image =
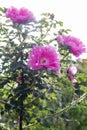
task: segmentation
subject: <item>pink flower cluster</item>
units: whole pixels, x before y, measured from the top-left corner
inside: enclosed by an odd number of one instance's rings
[[[60,60],[59,55],[56,51],[54,47],[48,45],[46,46],[37,46],[33,47],[30,53],[29,54],[29,61],[27,62],[28,68],[29,66],[32,70],[36,70],[44,68],[48,70],[54,70],[56,75],[57,74],[58,74],[60,70]]]
[[[77,83],[77,80],[75,79],[75,75],[77,72],[77,67],[75,66],[70,66],[67,70],[67,75],[69,79],[72,83]]]
[[[9,7],[11,8],[8,8],[6,12],[6,16],[12,20],[14,22],[21,24],[27,23],[34,20],[34,17],[31,11],[28,11],[28,9],[22,8],[18,9],[14,7]]]
[[[61,35],[59,34],[57,37],[57,41],[59,45],[67,46],[69,49],[70,53],[71,53],[75,56],[77,57],[81,55],[82,53],[86,51],[84,44],[77,38],[71,36]]]

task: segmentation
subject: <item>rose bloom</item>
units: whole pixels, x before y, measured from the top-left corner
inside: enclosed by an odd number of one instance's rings
[[[86,51],[86,49],[84,45],[80,40],[80,39],[70,36],[62,35],[59,34],[57,37],[57,43],[58,41],[59,45],[63,45],[68,47],[70,52],[75,56],[77,57],[81,55],[82,53]]]
[[[75,78],[76,77],[70,74],[68,74],[68,77],[70,81],[74,84],[78,82],[77,81]]]
[[[46,45],[48,46],[37,46],[33,47],[30,53],[29,54],[29,59],[27,63],[28,67],[29,67],[33,70],[37,70],[45,68],[45,69],[50,70],[54,70],[56,75],[57,74],[58,74],[60,70],[60,59],[59,55],[56,51],[56,49],[52,46]]]
[[[60,33],[57,37],[57,39],[56,39],[59,45],[63,45],[64,47],[65,43],[64,42],[66,41],[64,41],[66,37],[64,36],[66,35],[60,35]]]
[[[9,7],[11,8],[8,8],[6,12],[6,16],[12,20],[12,21],[20,24],[24,24],[30,22],[34,20],[34,17],[31,11],[28,11],[28,9],[22,8],[21,7],[18,11],[18,9],[14,7]]]
[[[77,67],[75,66],[72,66],[68,67],[68,68],[67,72],[72,75],[75,75],[77,72]]]
[[[67,71],[67,75],[69,79],[72,83],[76,83],[78,81],[74,78],[76,77],[74,76],[77,72],[77,67],[75,66],[72,66],[68,67]]]

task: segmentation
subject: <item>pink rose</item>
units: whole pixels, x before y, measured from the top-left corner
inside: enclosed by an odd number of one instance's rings
[[[29,54],[29,59],[27,63],[28,67],[29,67],[34,70],[38,70],[44,68],[48,70],[54,70],[56,73],[57,75],[59,73],[60,67],[60,58],[58,53],[57,53],[55,48],[51,46],[47,45],[48,46],[37,46],[33,47],[33,48]]]
[[[59,34],[57,37],[57,41],[59,45],[67,46],[69,49],[70,53],[71,53],[75,56],[77,57],[81,55],[82,53],[86,51],[85,45],[80,41],[80,39],[70,36],[62,35]]]
[[[9,7],[11,8],[8,8],[6,12],[6,16],[12,20],[12,21],[20,24],[24,24],[30,22],[34,20],[34,16],[33,16],[32,12],[27,9],[23,8],[18,9],[14,7]]]

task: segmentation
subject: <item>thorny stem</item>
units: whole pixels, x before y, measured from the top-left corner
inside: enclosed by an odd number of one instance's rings
[[[23,130],[23,100],[21,100],[20,105],[20,109],[19,122],[19,130]],[[23,90],[24,84],[24,78],[23,69],[21,67],[21,80],[22,78],[21,83],[21,87]],[[21,49],[21,60],[23,63],[23,53]]]
[[[23,103],[23,99],[21,97],[20,106],[19,119],[19,130],[23,130],[23,110],[24,106]],[[19,40],[21,45],[21,49],[20,56],[22,64],[23,66],[23,53],[22,49],[23,41],[21,41],[21,32],[19,30]],[[22,66],[21,68],[21,87],[22,91],[24,87],[24,74]]]

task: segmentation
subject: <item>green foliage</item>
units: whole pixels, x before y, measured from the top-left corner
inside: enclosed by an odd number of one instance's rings
[[[23,119],[23,128],[27,130],[73,130],[73,126],[75,130],[87,130],[87,124],[86,122],[87,118],[87,109],[86,105],[87,105],[86,95],[80,99],[80,96],[85,93],[87,93],[87,78],[86,73],[87,67],[87,63],[83,63],[85,70],[80,66],[80,70],[77,75],[78,84],[75,85],[71,83],[67,77],[67,67],[73,63],[71,56],[67,50],[62,48],[61,47],[57,48],[57,44],[55,44],[56,49],[58,49],[60,53],[61,57],[61,70],[60,75],[56,76],[51,72],[44,70],[34,71],[28,68],[26,64],[28,58],[28,54],[33,46],[37,45],[52,44],[54,42],[58,32],[63,33],[67,33],[71,30],[60,28],[63,27],[63,22],[55,20],[54,14],[46,13],[42,14],[42,19],[39,21],[25,25],[20,25],[13,23],[5,17],[5,9],[0,7],[0,18],[4,17],[4,21],[0,20],[0,130],[18,130],[18,126],[20,115]]]

